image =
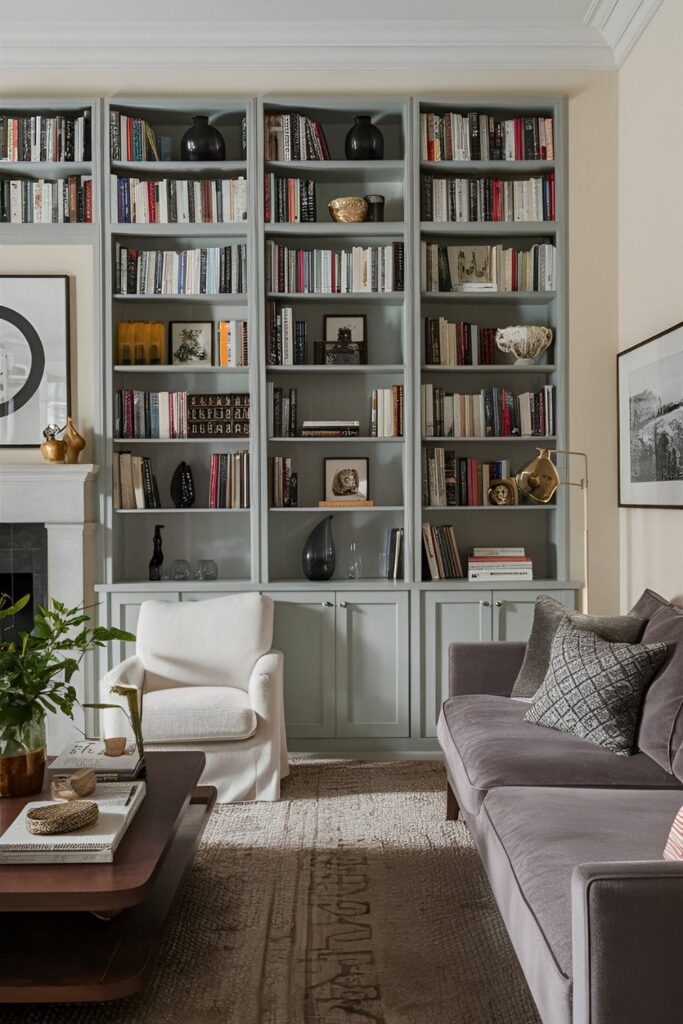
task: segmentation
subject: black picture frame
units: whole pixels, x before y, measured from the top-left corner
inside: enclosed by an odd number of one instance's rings
[[[323,315],[323,342],[336,342],[338,338],[338,332],[340,328],[349,327],[352,335],[351,340],[355,342],[367,342],[367,314],[361,313],[350,313],[345,315],[337,314]]]

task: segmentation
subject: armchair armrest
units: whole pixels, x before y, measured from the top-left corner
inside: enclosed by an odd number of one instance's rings
[[[253,668],[248,687],[249,696],[251,705],[256,714],[267,720],[279,716],[283,698],[283,670],[284,658],[281,652],[273,649],[259,658]]]
[[[575,869],[572,880],[573,978],[573,1024],[676,1024],[681,1015],[680,993],[683,905],[683,862],[624,862],[580,865]]]
[[[107,736],[125,736],[129,739],[134,739],[133,731],[126,713],[127,707],[125,699],[119,695],[111,692],[113,687],[120,684],[134,686],[138,689],[141,705],[144,688],[145,672],[143,663],[139,656],[133,655],[116,666],[105,675],[100,684],[100,696],[101,702],[117,704],[122,710],[108,709],[102,711],[102,735]]]
[[[509,697],[523,660],[526,648],[526,643],[497,641],[493,642],[451,643],[449,647],[449,696],[469,694],[485,694]]]

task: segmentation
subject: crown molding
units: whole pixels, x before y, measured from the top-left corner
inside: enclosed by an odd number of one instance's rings
[[[660,7],[664,0],[595,0],[586,16],[587,22],[599,31],[613,55],[615,67],[621,66]]]

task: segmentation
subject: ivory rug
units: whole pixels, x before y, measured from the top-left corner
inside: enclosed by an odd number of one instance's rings
[[[445,821],[445,774],[439,762],[378,762],[302,761],[294,764],[279,804],[220,805],[212,816],[199,853],[161,951],[158,969],[145,994],[127,1001],[96,1006],[0,1007],[1,1024],[330,1024],[537,1024],[538,1018],[465,824]]]

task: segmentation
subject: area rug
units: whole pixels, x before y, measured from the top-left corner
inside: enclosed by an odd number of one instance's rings
[[[279,804],[256,803],[218,806],[211,818],[193,868],[164,942],[155,976],[143,995],[118,1003],[60,1006],[0,1007],[1,1024],[315,1024],[537,1024],[539,1020],[465,824],[445,821],[445,774],[438,762],[295,761]]]

